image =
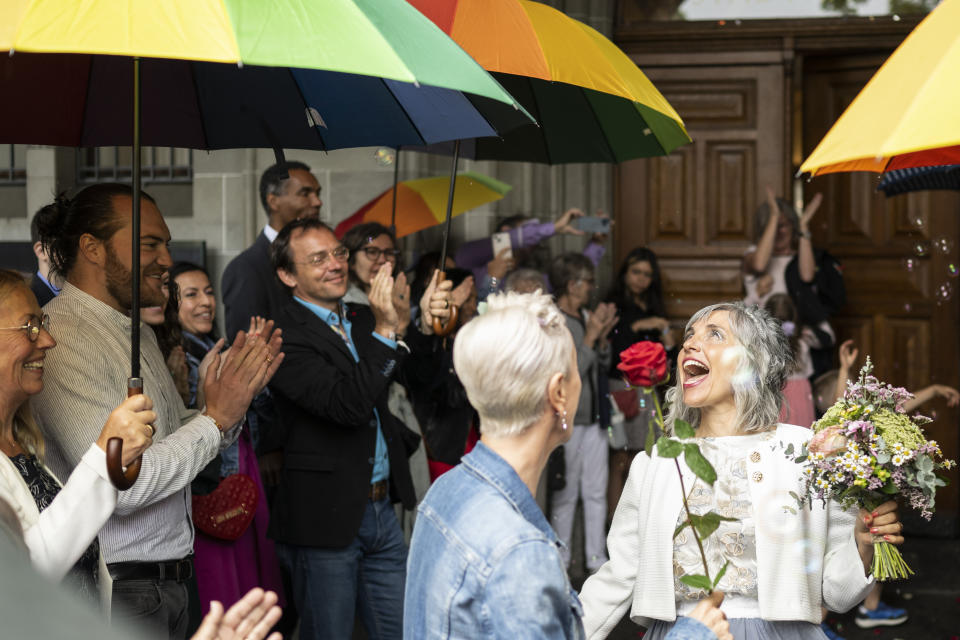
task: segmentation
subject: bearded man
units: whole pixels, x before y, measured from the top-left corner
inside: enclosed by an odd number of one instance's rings
[[[61,479],[69,476],[112,408],[125,398],[130,346],[130,308],[164,305],[161,278],[172,262],[168,247],[170,233],[154,200],[145,193],[141,200],[140,262],[141,297],[136,303],[132,298],[132,191],[128,185],[101,184],[88,187],[69,200],[58,198],[55,215],[40,233],[55,272],[66,278],[61,294],[45,307],[58,346],[45,357],[44,391],[33,399],[33,409],[46,441],[46,463]],[[112,580],[112,614],[171,638],[186,636],[188,595],[185,583],[192,575],[193,528],[191,522],[190,482],[221,449],[235,440],[250,400],[272,376],[282,359],[279,333],[261,337],[239,333],[221,368],[219,355],[214,356],[204,386],[206,405],[202,412],[186,410],[151,330],[142,331],[141,354],[143,390],[153,401],[156,414],[154,445],[144,453],[139,479],[130,489],[119,494],[116,511],[99,534],[101,552]]]

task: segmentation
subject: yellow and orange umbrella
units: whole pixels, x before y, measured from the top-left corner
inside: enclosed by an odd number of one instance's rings
[[[402,237],[444,222],[450,184],[450,177],[431,177],[400,182],[396,186],[396,237]],[[451,215],[456,216],[484,204],[501,199],[512,189],[510,185],[477,172],[463,172],[456,175],[455,193]],[[366,222],[378,222],[389,228],[392,218],[394,188],[389,188],[337,225],[335,232],[339,238],[355,225]]]
[[[960,97],[960,0],[944,0],[911,33],[877,72],[837,121],[800,168],[800,172],[813,176],[840,171],[869,171],[878,172],[915,167],[960,163],[960,120],[956,112]]]
[[[528,0],[409,0],[485,68],[536,118],[540,126],[523,126],[498,138],[477,138],[465,146],[464,154],[475,159],[511,160],[555,163],[576,162],[620,162],[628,159],[664,155],[690,140],[680,116],[632,60],[617,46],[594,29],[545,4]]]

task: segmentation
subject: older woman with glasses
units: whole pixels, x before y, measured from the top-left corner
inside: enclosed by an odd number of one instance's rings
[[[454,366],[479,417],[481,440],[459,465],[436,481],[421,504],[409,555],[404,608],[404,637],[416,640],[458,638],[583,638],[582,607],[568,580],[557,537],[535,501],[537,486],[552,450],[571,439],[573,417],[577,414],[582,385],[575,345],[563,315],[546,294],[496,294],[488,298],[488,311],[461,328],[454,346]],[[706,600],[693,615],[704,624],[688,619],[670,638],[697,640],[718,637],[726,639],[726,623],[719,611]]]
[[[129,398],[111,413],[99,436],[62,486],[43,463],[44,441],[30,411],[29,397],[43,390],[44,360],[46,352],[57,345],[49,332],[49,318],[42,313],[35,297],[21,276],[13,271],[0,270],[0,451],[0,496],[12,505],[20,521],[33,564],[42,573],[55,580],[66,580],[90,601],[97,600],[98,575],[102,567],[96,535],[112,513],[117,503],[117,491],[109,481],[106,469],[105,446],[110,437],[123,439],[123,465],[130,463],[151,444],[154,430],[151,424],[156,418],[150,399],[143,394]]]
[[[722,607],[730,621],[731,633],[739,640],[823,640],[820,604],[840,613],[860,603],[872,587],[873,534],[897,544],[903,543],[895,502],[886,502],[873,512],[845,510],[833,501],[798,510],[791,492],[800,492],[804,468],[786,456],[788,446],[797,449],[811,437],[810,429],[777,423],[792,353],[781,326],[766,311],[737,302],[711,305],[695,313],[687,324],[679,356],[676,384],[666,393],[670,406],[665,425],[670,432],[678,419],[694,426],[700,450],[717,471],[717,481],[711,486],[694,477],[681,460],[690,511],[701,515],[711,510],[729,518],[702,545],[711,573],[730,562],[718,586],[727,594]],[[605,638],[629,609],[632,620],[649,627],[646,638],[661,640],[706,596],[704,591],[680,581],[683,576],[703,573],[699,543],[687,532],[673,533],[685,520],[681,483],[673,460],[642,451],[634,460],[608,536],[609,561],[585,583],[581,595],[588,638]]]

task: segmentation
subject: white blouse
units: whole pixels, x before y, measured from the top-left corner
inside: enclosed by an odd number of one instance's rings
[[[735,522],[721,521],[717,531],[702,542],[712,579],[728,560],[729,565],[717,588],[729,595],[735,594],[757,599],[757,563],[756,534],[747,469],[747,456],[773,438],[774,431],[764,433],[737,437],[696,439],[702,453],[716,469],[718,479],[712,487],[698,478],[688,493],[688,503],[692,512],[698,515],[713,511],[722,516],[736,518]],[[674,571],[677,602],[703,599],[706,595],[705,590],[692,587],[680,581],[681,576],[694,574],[703,575],[703,561],[691,530],[688,526],[674,540]],[[678,526],[686,520],[686,511],[682,510],[677,522]]]

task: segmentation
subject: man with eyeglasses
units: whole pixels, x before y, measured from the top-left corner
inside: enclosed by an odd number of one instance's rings
[[[281,482],[271,510],[270,535],[276,540],[279,559],[292,571],[294,600],[301,615],[300,639],[347,638],[352,634],[356,604],[370,639],[401,638],[406,547],[392,504],[395,500],[412,509],[415,499],[407,458],[418,441],[389,411],[386,396],[406,352],[395,336],[401,320],[392,300],[393,278],[389,269],[379,269],[370,284],[369,299],[373,327],[361,314],[354,315],[343,301],[348,285],[348,249],[339,242],[330,228],[316,219],[299,219],[285,226],[272,245],[273,266],[291,296],[277,319],[284,336],[285,359],[270,387],[287,433]],[[424,324],[449,316],[449,282],[424,294]]]
[[[233,259],[226,267],[221,280],[227,336],[247,327],[250,317],[257,316],[273,319],[286,300],[283,288],[277,280],[270,261],[270,246],[285,225],[298,218],[317,218],[323,203],[320,198],[321,186],[308,165],[296,160],[272,165],[263,172],[259,184],[259,198],[267,217],[267,223],[253,244]],[[258,455],[258,462],[269,501],[279,480],[284,436],[283,425],[275,419],[273,404],[267,391],[255,398],[247,417]],[[285,623],[290,622],[290,611],[285,613]]]

